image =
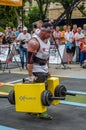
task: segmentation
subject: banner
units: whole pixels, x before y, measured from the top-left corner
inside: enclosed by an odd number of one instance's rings
[[[13,6],[22,6],[22,0],[0,0],[0,5]]]
[[[17,59],[15,60],[20,62],[20,56],[16,51],[14,45],[11,45],[10,47],[10,51],[9,49],[9,45],[0,45],[0,61],[7,62],[10,60],[12,61],[16,61],[14,60]]]
[[[61,64],[61,60],[62,58],[63,62],[67,62],[67,58],[66,60],[67,56],[68,55],[64,52],[66,52],[65,47],[65,45],[60,45],[58,49],[58,50],[54,48],[49,50],[51,51],[50,52],[49,63],[54,64]],[[60,55],[58,54],[60,53]],[[60,57],[61,55],[61,59]],[[59,53],[58,52],[59,50]]]
[[[9,45],[0,45],[0,61],[4,61],[5,62],[11,60],[11,61],[15,61],[16,58],[16,61],[20,62],[20,54],[16,51],[17,47],[18,46],[11,45],[10,48],[11,51],[9,53]],[[60,45],[57,51],[57,49],[54,48],[50,49],[50,53],[49,62],[51,64],[61,64],[61,59],[62,57],[64,63],[67,62],[67,54],[65,49],[65,45]],[[60,53],[61,54],[60,55],[59,56],[59,54]],[[59,52],[58,54],[58,50],[59,51]],[[61,55],[61,57],[60,59],[60,56]],[[25,61],[25,58],[24,59]]]

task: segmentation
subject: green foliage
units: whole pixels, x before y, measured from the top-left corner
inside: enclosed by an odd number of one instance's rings
[[[32,24],[34,22],[39,21],[37,20],[41,19],[40,14],[38,7],[33,7],[29,10],[28,17],[29,22],[28,20],[29,26],[29,30],[31,31],[33,27]]]
[[[4,32],[4,30],[1,26],[0,28],[0,32]]]
[[[48,7],[50,3],[51,2],[55,2],[57,0],[35,0],[37,3],[39,10],[41,19],[43,20],[47,17],[46,14],[47,16]]]
[[[14,26],[13,22],[10,22],[10,21],[5,25],[8,27],[14,27]]]
[[[75,0],[35,0],[37,3],[37,7],[32,7],[29,11],[28,16],[25,16],[24,14],[24,19],[23,19],[26,26],[28,26],[31,31],[32,29],[32,23],[40,19],[43,20],[47,18],[47,15],[48,7],[51,2],[56,3],[54,2],[58,2],[62,4],[64,9],[68,9],[66,8]],[[0,26],[4,28],[7,26],[9,26],[13,27],[13,26],[17,27],[18,23],[18,18],[22,16],[22,7],[16,7],[4,6],[0,6]],[[68,14],[70,15],[66,15],[67,20],[68,19],[67,21],[70,21],[72,13]],[[23,0],[23,5],[24,5],[26,1],[28,1],[31,5],[32,1],[33,0],[27,0]],[[82,11],[84,15],[85,11],[84,12],[83,11],[84,9],[84,5],[83,5],[80,7],[81,13]],[[81,0],[83,1],[85,0]]]
[[[17,18],[16,11],[16,7],[4,6],[0,6],[0,26],[4,28],[7,26],[12,26],[10,27],[17,26]]]

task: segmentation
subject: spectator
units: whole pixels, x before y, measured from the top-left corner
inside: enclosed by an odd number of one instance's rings
[[[17,38],[18,35],[18,32],[16,28],[17,27],[13,27],[13,32]]]
[[[63,27],[63,31],[61,31],[61,43],[64,44],[65,44],[66,40],[64,36],[66,32],[67,26],[65,24]]]
[[[41,20],[37,21],[37,22],[35,26],[36,26],[34,29],[34,34],[38,35],[40,32],[40,30],[43,24],[42,20]]]
[[[4,31],[2,38],[2,44],[6,44],[7,43],[6,38],[6,33]]]
[[[66,42],[66,46],[67,58],[67,63],[70,64],[72,63],[73,53],[73,44],[74,36],[71,30],[71,26],[67,26],[67,29],[65,35]]]
[[[85,25],[84,23],[82,32],[86,37],[86,24]]]
[[[86,59],[86,40],[85,36],[83,36],[80,43],[80,66],[82,66],[82,65]]]
[[[54,29],[53,35],[57,45],[61,45],[61,34],[59,26],[56,26],[55,31]]]
[[[20,53],[20,44],[21,43],[17,42],[15,47],[16,49],[16,51],[19,55]],[[22,27],[21,26],[17,28],[19,29],[16,31],[16,36],[17,38],[19,34],[22,33]]]
[[[77,25],[75,24],[74,23],[72,31],[74,35],[77,33]],[[73,57],[75,53],[75,40],[74,38],[72,50],[73,50]]]
[[[9,44],[13,43],[16,37],[15,33],[12,31],[11,27],[8,27],[8,31],[6,33],[6,40],[8,44]]]
[[[19,27],[18,28],[16,32],[16,37],[18,37],[18,36],[22,31],[22,27],[21,26]]]
[[[2,44],[3,37],[3,33],[1,31],[0,33],[0,44]]]
[[[79,27],[77,28],[77,32],[74,37],[76,46],[76,50],[75,48],[76,52],[76,63],[79,63],[80,61],[80,50],[79,46],[80,46],[81,39],[84,35],[84,33],[83,35],[81,31],[82,29],[83,28]]]
[[[26,65],[26,69],[27,67],[27,56],[28,58],[27,50],[27,46],[29,39],[30,41],[31,35],[27,32],[27,28],[25,27],[23,27],[23,32],[19,34],[16,40],[16,41],[20,43],[20,57],[21,61],[22,69],[24,69],[24,57],[25,55]]]

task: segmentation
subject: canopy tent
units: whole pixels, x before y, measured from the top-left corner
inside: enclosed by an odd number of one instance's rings
[[[13,6],[22,6],[22,0],[0,0],[0,5]]]

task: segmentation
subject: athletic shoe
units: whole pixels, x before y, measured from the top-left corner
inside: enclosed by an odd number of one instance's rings
[[[46,112],[42,113],[41,113],[36,116],[41,119],[52,120],[54,118]]]

